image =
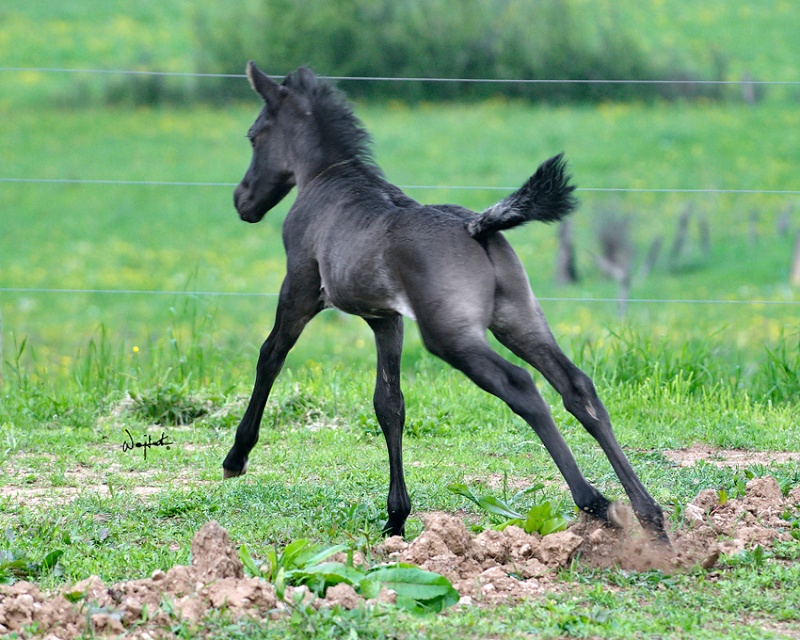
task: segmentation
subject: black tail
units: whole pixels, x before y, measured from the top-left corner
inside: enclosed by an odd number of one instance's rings
[[[573,211],[577,206],[577,201],[573,194],[575,187],[569,183],[571,177],[566,172],[566,164],[562,153],[545,161],[521,188],[498,203],[482,212],[479,217],[468,224],[467,230],[475,239],[482,239],[500,231],[532,221],[553,222],[558,221]]]

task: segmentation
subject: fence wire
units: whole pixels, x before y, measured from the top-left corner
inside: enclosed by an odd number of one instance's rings
[[[126,186],[163,186],[186,187],[223,187],[230,188],[235,187],[239,183],[217,182],[196,182],[96,179],[26,178],[0,177],[0,183],[19,183],[87,185]],[[634,188],[612,187],[577,187],[576,191],[588,192],[655,193],[718,194],[784,195],[782,196],[800,195],[800,190],[737,189],[721,189],[709,188],[699,189],[677,188]],[[445,185],[398,185],[401,189],[412,190],[436,190],[434,189],[485,191],[514,191],[518,186]]]
[[[649,85],[780,85],[787,86],[800,85],[800,81],[756,80],[745,79],[737,80],[671,79],[592,79],[586,78],[572,79],[480,78],[415,77],[359,76],[327,76],[321,75],[320,78],[336,81],[458,83],[513,84],[608,84]],[[221,78],[242,79],[247,77],[243,74],[212,73],[121,69],[100,69],[40,67],[0,67],[0,72],[28,72],[51,73],[148,76],[202,78]],[[286,74],[276,74],[272,78],[283,78]]]
[[[0,287],[0,293],[33,294],[130,295],[186,297],[214,297],[271,298],[278,297],[279,293],[271,292],[245,292],[211,291],[119,289],[44,288]],[[792,300],[741,300],[719,299],[669,299],[647,298],[626,298],[625,303],[656,304],[718,305],[755,306],[800,306],[800,301]],[[537,300],[550,302],[593,303],[619,303],[621,298],[575,297],[543,297],[537,296]]]

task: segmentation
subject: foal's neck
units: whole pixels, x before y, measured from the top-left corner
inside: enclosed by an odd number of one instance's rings
[[[306,187],[318,179],[338,168],[357,161],[355,158],[350,158],[330,164],[318,171],[305,181],[301,188],[305,188]]]

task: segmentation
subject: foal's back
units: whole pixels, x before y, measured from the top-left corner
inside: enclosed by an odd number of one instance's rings
[[[382,178],[353,166],[334,171],[299,198],[286,220],[287,252],[293,254],[301,247],[292,238],[303,238],[302,251],[318,266],[320,283],[327,304],[349,313],[366,317],[400,314],[417,319],[424,336],[427,325],[444,325],[447,331],[484,331],[492,323],[497,286],[528,287],[525,272],[505,238],[499,233],[478,241],[468,233],[467,226],[478,214],[458,205],[422,205]]]

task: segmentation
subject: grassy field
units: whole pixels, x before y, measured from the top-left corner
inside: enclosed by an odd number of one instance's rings
[[[270,327],[284,263],[279,231],[286,203],[255,227],[237,221],[230,195],[250,159],[244,134],[259,108],[257,102],[222,107],[101,107],[97,79],[48,73],[0,72],[0,178],[214,183],[207,186],[0,182],[0,299],[3,346],[0,397],[0,563],[20,557],[35,582],[47,590],[97,574],[109,583],[188,562],[193,532],[213,517],[256,556],[300,538],[364,550],[380,537],[388,473],[384,443],[371,409],[374,351],[369,330],[363,321],[330,311],[311,325],[287,363],[270,402],[248,475],[234,482],[219,483],[221,462],[243,409],[260,343]],[[800,152],[791,133],[800,127],[792,87],[771,91],[764,103],[618,104],[549,107],[496,100],[472,105],[357,105],[387,176],[423,202],[456,202],[481,210],[521,183],[543,158],[564,150],[581,191],[575,226],[580,282],[567,286],[554,283],[557,229],[533,225],[509,234],[565,350],[594,377],[623,447],[676,528],[683,526],[683,507],[702,488],[724,489],[735,496],[748,476],[771,474],[787,489],[800,483],[798,464],[778,455],[800,451],[800,299],[787,280],[799,220],[796,194],[611,192],[594,189],[719,189],[796,191]],[[469,609],[421,619],[398,611],[319,614],[309,622],[285,619],[258,628],[222,618],[209,620],[203,633],[217,637],[628,637],[729,638],[798,637],[800,547],[794,541],[767,555],[726,557],[718,571],[672,575],[573,568],[559,576],[561,587],[541,599],[484,613]],[[421,533],[420,511],[460,512],[479,528],[492,522],[445,488],[463,481],[502,496],[504,481],[517,487],[546,483],[540,497],[569,509],[569,496],[547,454],[521,420],[426,353],[410,323],[403,368],[407,412],[406,465],[414,510],[407,532],[410,539]],[[92,3],[92,13],[68,3],[26,2],[0,20],[0,66],[142,67],[185,70],[191,34],[185,3],[140,2],[127,14],[117,2]],[[791,3],[653,2],[620,4],[619,17],[652,34],[650,47],[666,47],[678,37],[693,55],[707,55],[710,36],[731,59],[730,73],[790,81],[797,67]],[[631,303],[621,319],[615,300],[617,289],[595,266],[598,226],[614,214],[629,216],[638,270],[653,239],[663,238],[663,254],[647,278],[634,278]],[[612,497],[621,497],[619,484],[597,448],[545,384],[543,392],[587,476]],[[751,451],[752,463],[677,465],[670,453],[694,445]],[[126,428],[135,434],[168,435],[176,446],[142,455],[122,450]],[[676,262],[666,258],[680,215],[689,206],[695,214],[686,249]],[[711,227],[711,253],[701,251],[697,220]],[[63,550],[57,566],[45,571],[42,559]],[[738,37],[746,18],[753,37]]]
[[[173,295],[41,292],[49,289],[261,294],[265,296],[202,296],[196,302],[200,315],[213,317],[216,345],[251,349],[265,335],[284,267],[279,228],[287,204],[272,212],[260,226],[249,227],[238,221],[231,205],[231,187],[5,183],[1,192],[4,233],[1,239],[3,287],[25,289],[4,293],[5,347],[26,336],[42,360],[52,365],[73,357],[102,326],[109,328],[120,346],[141,348],[176,325],[175,314],[185,297]],[[752,194],[616,193],[581,191],[582,207],[575,219],[580,283],[558,287],[553,282],[557,230],[535,225],[510,234],[560,337],[580,341],[627,324],[675,344],[716,334],[713,343],[734,361],[742,351],[761,353],[763,344],[774,349],[781,334],[790,340],[795,328],[791,305],[749,305],[752,300],[791,302],[796,296],[787,283],[794,234],[777,232],[777,222],[792,212],[793,196]],[[408,189],[423,202],[456,201],[480,210],[520,183],[546,156],[565,149],[578,185],[591,188],[790,189],[799,154],[783,131],[797,127],[796,115],[779,107],[708,106],[701,109],[681,105],[533,108],[513,103],[417,108],[364,106],[358,110],[375,136],[376,155],[391,180],[404,186],[444,185],[436,189]],[[3,176],[235,184],[249,160],[243,134],[257,109],[255,105],[228,109],[168,109],[12,110],[15,125],[0,155]],[[711,299],[748,304],[700,304],[631,303],[625,324],[619,325],[616,303],[560,301],[549,298],[615,298],[617,285],[603,278],[595,266],[598,226],[611,214],[628,215],[636,251],[636,274],[650,243],[659,236],[665,244],[661,259],[646,280],[635,279],[632,297],[659,300]],[[689,206],[709,223],[712,241],[709,257],[700,252],[696,226],[691,227],[687,249],[675,265],[666,258],[679,215]],[[336,336],[343,322],[363,340],[370,339],[364,324],[336,317],[322,323],[313,341],[344,350]],[[749,232],[754,213],[758,214],[756,241]],[[467,190],[446,187],[479,186],[487,189]]]

